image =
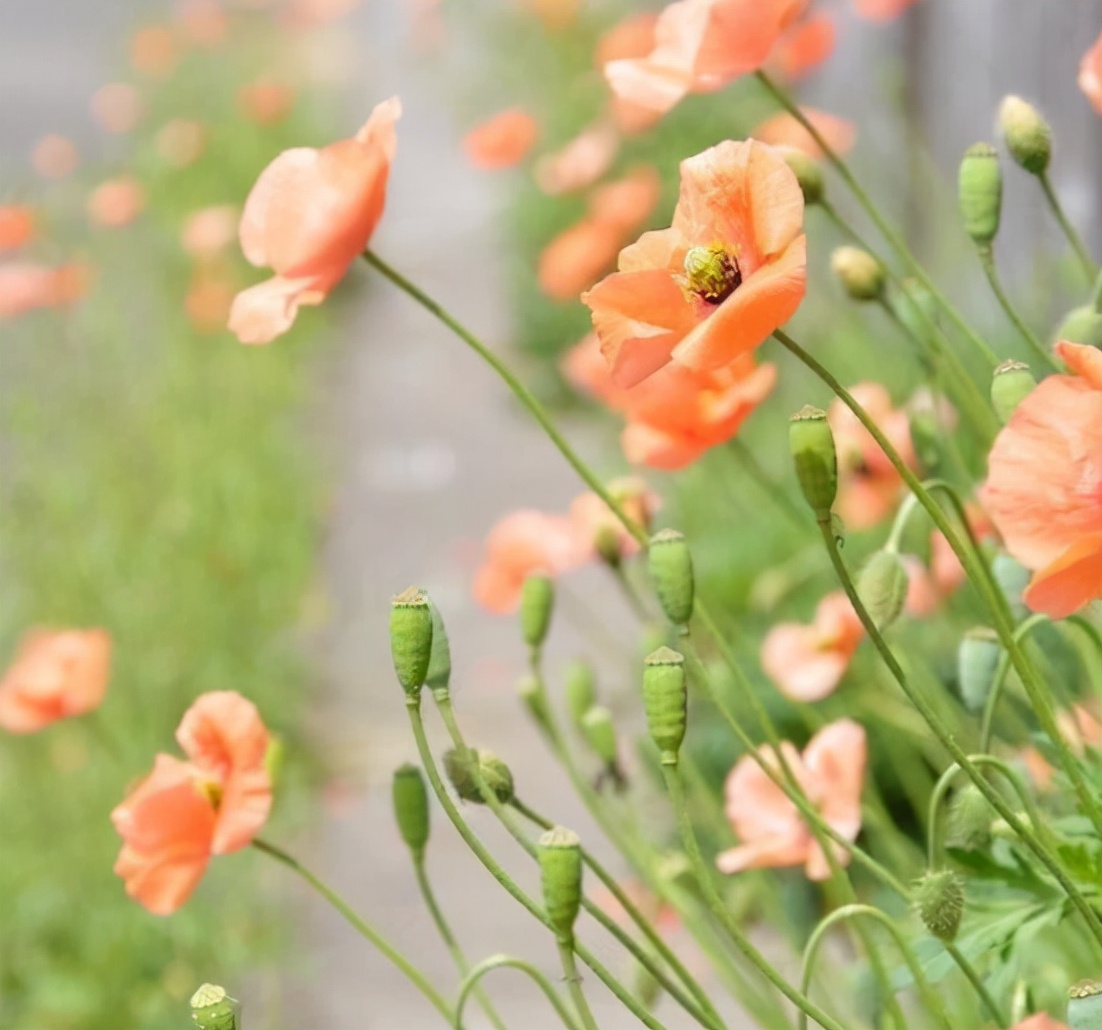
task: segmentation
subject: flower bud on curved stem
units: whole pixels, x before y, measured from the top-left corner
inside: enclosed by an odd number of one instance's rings
[[[545,909],[548,919],[561,941],[573,940],[573,928],[581,905],[582,889],[582,857],[579,838],[573,831],[556,826],[539,837],[537,852],[541,874],[541,882]]]
[[[819,521],[829,521],[832,507],[836,498],[838,481],[836,452],[832,430],[822,409],[806,406],[791,417],[789,429],[790,448],[800,486],[805,498]]]
[[[395,770],[392,782],[392,800],[395,818],[401,837],[418,860],[423,853],[429,837],[429,811],[427,791],[422,773],[418,766],[408,763]]]
[[[1051,157],[1052,137],[1051,127],[1035,107],[1018,96],[1008,95],[1001,103],[998,116],[999,126],[1012,157],[1024,169],[1031,174],[1041,176],[1047,169]]]
[[[893,549],[885,548],[874,553],[866,563],[857,579],[857,591],[870,615],[880,630],[884,630],[896,620],[903,610],[908,588],[908,577],[899,555]]]
[[[1003,649],[994,630],[988,627],[976,627],[965,632],[958,649],[957,663],[958,681],[962,702],[972,714],[982,711],[990,693]]]
[[[1062,340],[1102,348],[1102,314],[1092,305],[1083,305],[1070,310],[1057,329],[1055,335],[1057,341]]]
[[[566,706],[574,725],[580,727],[585,714],[596,704],[597,699],[595,674],[590,664],[582,660],[575,660],[566,669],[564,690]]]
[[[611,713],[605,706],[596,705],[590,708],[582,718],[581,728],[589,745],[603,764],[604,768],[597,780],[598,790],[606,780],[611,782],[618,791],[625,789],[627,781],[619,765],[617,739]]]
[[[534,649],[540,648],[546,638],[550,625],[554,603],[554,585],[550,576],[542,572],[535,572],[526,577],[523,584],[519,610],[520,621],[523,639],[528,646]]]
[[[648,567],[660,603],[664,613],[673,625],[681,629],[687,626],[692,616],[694,601],[694,576],[691,555],[683,534],[673,529],[664,529],[652,537],[648,554]]]
[[[686,680],[683,655],[667,647],[661,647],[646,658],[643,679],[643,700],[650,736],[659,750],[662,765],[677,765],[679,751],[685,735],[687,719],[687,701]]]
[[[1007,360],[995,368],[990,388],[992,404],[1001,421],[1005,424],[1010,418],[1020,402],[1028,395],[1036,385],[1036,380],[1027,364],[1014,360]]]
[[[879,299],[884,293],[886,278],[884,269],[878,260],[866,251],[852,246],[843,246],[835,249],[831,256],[831,268],[848,295],[853,299],[859,301],[873,301]]]
[[[958,194],[959,206],[965,230],[974,243],[981,249],[989,249],[999,229],[1002,198],[1002,177],[997,151],[989,144],[981,142],[973,145],[967,149],[959,169],[958,182]]]
[[[514,781],[510,770],[503,761],[487,749],[469,747],[451,749],[444,754],[443,761],[448,778],[459,797],[464,801],[480,804],[485,803],[475,775],[476,769],[485,785],[502,804],[508,803],[514,795]]]
[[[917,912],[929,932],[940,940],[951,943],[956,937],[962,920],[964,904],[964,880],[957,874],[948,868],[928,872],[915,885],[914,904]]]
[[[434,693],[441,692],[446,695],[449,689],[451,673],[451,664],[450,645],[444,622],[437,606],[430,599],[429,604],[432,617],[432,635],[429,666],[426,675],[426,683]]]

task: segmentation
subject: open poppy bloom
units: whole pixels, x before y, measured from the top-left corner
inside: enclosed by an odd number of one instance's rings
[[[728,875],[752,868],[773,868],[803,865],[810,880],[821,881],[830,877],[830,866],[819,843],[794,804],[750,755],[742,756],[728,775],[725,786],[725,812],[741,844],[716,856],[717,869]],[[787,741],[780,745],[789,768],[826,823],[846,839],[854,842],[861,828],[860,800],[867,758],[867,736],[862,726],[847,718],[827,725],[810,740],[802,755]],[[850,857],[848,850],[832,842],[838,864],[847,865]],[[759,753],[772,768],[780,769],[776,755],[764,746]]]
[[[109,675],[111,640],[109,634],[103,629],[75,630],[56,630],[36,629],[27,634],[14,661],[0,681],[0,727],[12,733],[33,733],[60,719],[85,713],[98,707],[105,696]]]
[[[1084,56],[1081,62],[1077,81],[1080,88],[1098,112],[1102,115],[1102,32],[1098,38]]]
[[[770,145],[793,148],[817,160],[824,156],[824,151],[808,130],[791,114],[783,112],[762,122],[751,134],[754,138]],[[842,155],[847,154],[852,148],[856,139],[856,128],[852,122],[813,108],[801,107],[801,111],[834,153]]]
[[[396,147],[395,123],[400,114],[400,102],[393,98],[379,104],[356,136],[319,149],[298,147],[281,153],[262,173],[247,198],[238,232],[245,257],[255,266],[272,268],[276,277],[238,293],[230,313],[229,326],[243,344],[264,344],[290,329],[301,305],[320,305],[366,246],[383,212],[389,171]]]
[[[124,879],[127,893],[155,915],[167,915],[179,909],[199,883],[212,855],[226,854],[242,849],[251,842],[267,820],[272,800],[271,781],[264,761],[270,738],[254,704],[235,692],[215,692],[201,695],[184,715],[175,736],[189,761],[162,754],[157,755],[153,770],[111,814],[111,820],[124,842],[113,871]]]
[[[495,170],[515,166],[525,157],[534,145],[539,135],[539,129],[534,117],[521,107],[514,107],[502,112],[477,126],[466,135],[463,141],[463,148],[470,162],[477,168],[485,170]]]
[[[988,477],[979,496],[1011,555],[1035,573],[1022,598],[1030,608],[1054,618],[1063,618],[1102,596],[1102,448],[1102,352],[1093,347],[1061,341],[1054,350],[1075,374],[1048,376],[1022,400],[994,442],[988,461]]]
[[[716,371],[752,350],[794,314],[804,295],[806,284],[806,238],[802,232],[803,196],[795,176],[778,153],[755,140],[737,142],[727,141],[682,162],[680,195],[671,228],[646,233],[620,253],[619,268],[583,295],[617,386],[632,387],[672,361],[698,372]]]

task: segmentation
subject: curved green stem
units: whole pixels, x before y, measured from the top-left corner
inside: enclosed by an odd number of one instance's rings
[[[579,1030],[574,1018],[547,979],[535,966],[521,959],[504,955],[494,955],[480,962],[470,970],[462,982],[456,1004],[455,1030],[461,1030],[460,1019],[468,999],[479,983],[489,973],[500,968],[513,968],[525,973],[540,989],[554,1008],[562,1023],[570,1030]]]
[[[1063,620],[1065,625],[1075,626],[1088,641],[1088,646],[1093,647],[1098,657],[1098,662],[1091,662],[1086,657],[1082,659],[1093,684],[1095,692],[1102,701],[1102,634],[1089,620],[1079,615],[1070,615]]]
[[[1049,369],[1055,369],[1055,362],[1037,337],[1020,316],[1003,290],[998,274],[993,249],[989,246],[977,248],[980,261],[993,293],[1009,319],[1032,350]]]
[[[1046,200],[1051,210],[1078,259],[1088,279],[1093,279],[1098,272],[1098,268],[1093,261],[1082,238],[1068,219],[1053,188],[1047,172],[1041,172],[1037,177]]]
[[[585,1030],[599,1030],[593,1016],[581,986],[582,978],[578,972],[574,957],[574,941],[572,936],[568,941],[558,940],[558,950],[565,980],[577,1013]]]
[[[994,728],[994,716],[1003,692],[1010,666],[1009,653],[1004,650],[1000,656],[984,708],[981,721],[980,752],[989,752]],[[1047,616],[1042,613],[1035,613],[1026,619],[1014,629],[1014,639],[1021,642],[1036,626],[1049,621]]]
[[[269,855],[296,873],[333,906],[357,932],[373,945],[377,950],[403,973],[407,978],[447,1021],[449,1025],[453,1024],[453,1012],[451,1006],[418,969],[396,949],[373,927],[354,911],[342,897],[314,874],[281,848],[257,837],[252,843],[253,847]]]

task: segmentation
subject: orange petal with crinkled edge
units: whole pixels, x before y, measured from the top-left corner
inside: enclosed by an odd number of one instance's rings
[[[514,107],[502,112],[477,126],[464,137],[463,148],[468,160],[477,168],[485,170],[495,170],[513,166],[523,160],[536,142],[539,135],[539,127],[534,117],[522,107]]]
[[[1102,350],[1094,346],[1079,344],[1068,341],[1058,341],[1054,347],[1054,351],[1065,363],[1071,372],[1079,376],[1096,390],[1102,390]]]
[[[285,278],[277,276],[240,292],[233,300],[227,326],[243,344],[267,344],[290,329],[301,306],[316,306],[324,300],[328,292],[329,284],[321,289],[317,280],[310,278]]]
[[[1084,56],[1081,62],[1077,81],[1080,88],[1098,112],[1102,115],[1102,32],[1098,38]]]
[[[763,669],[785,697],[804,703],[809,703],[823,699],[833,693],[849,665],[849,656],[831,649],[823,649],[821,642],[821,636],[814,626],[791,623],[783,623],[770,628],[762,642],[761,661]]]
[[[1043,613],[1054,619],[1067,617],[1094,600],[1102,599],[1102,534],[1081,540],[1052,563],[1036,573],[1022,596],[1030,610]]]
[[[824,156],[824,149],[805,126],[794,116],[785,111],[759,124],[750,135],[768,145],[790,147],[817,159]],[[851,151],[856,140],[856,126],[850,121],[810,107],[801,107],[801,111],[834,154],[845,155]]]

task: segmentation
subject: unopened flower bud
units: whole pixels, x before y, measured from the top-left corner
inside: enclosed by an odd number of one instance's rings
[[[1067,1022],[1070,1030],[1102,1030],[1102,981],[1092,980],[1084,980],[1072,986],[1068,991]]]
[[[547,917],[560,940],[567,942],[573,940],[573,930],[580,906],[582,894],[582,858],[579,838],[573,831],[556,826],[539,837],[537,852],[540,867],[543,898]]]
[[[691,555],[684,535],[674,529],[664,529],[652,537],[648,554],[648,567],[661,607],[671,623],[678,627],[686,627],[692,616],[694,600],[694,577]]]
[[[884,549],[873,554],[865,564],[857,580],[857,589],[861,600],[878,629],[884,630],[895,621],[903,610],[908,588],[908,577],[904,566],[898,554],[892,550]]]
[[[1028,610],[1022,598],[1031,578],[1031,572],[1009,554],[999,552],[992,561],[992,574],[1009,605],[1016,620],[1025,617]]]
[[[1090,305],[1084,305],[1073,309],[1067,314],[1056,331],[1054,339],[1102,348],[1102,313]]]
[[[869,301],[878,299],[883,293],[885,282],[885,273],[881,264],[869,253],[859,248],[851,246],[843,246],[835,249],[831,256],[831,268],[850,297],[859,301]]]
[[[552,579],[546,573],[536,572],[527,576],[523,583],[519,611],[523,638],[528,647],[537,648],[542,646],[549,628],[553,609],[554,597],[554,587]]]
[[[457,794],[462,800],[475,803],[485,803],[475,775],[477,771],[485,785],[502,804],[508,803],[514,795],[514,782],[511,772],[502,760],[487,749],[463,748],[453,748],[444,754],[443,759],[446,773]]]
[[[1002,196],[1002,177],[997,151],[989,144],[980,142],[973,145],[967,149],[960,166],[958,180],[958,199],[965,230],[974,242],[983,249],[989,247],[997,233],[1000,221]]]
[[[632,993],[647,1010],[651,1011],[660,999],[662,991],[662,985],[648,969],[640,963],[635,963],[634,970],[631,982]]]
[[[1007,95],[999,107],[999,126],[1012,157],[1024,169],[1034,175],[1041,175],[1046,171],[1051,157],[1051,127],[1034,106],[1017,96]]]
[[[1018,404],[1029,394],[1036,385],[1036,381],[1028,365],[1017,360],[1006,360],[996,367],[991,384],[990,393],[993,406],[997,415],[1004,424],[1009,421]]]
[[[685,735],[687,718],[687,698],[684,656],[668,647],[661,647],[645,659],[643,682],[643,701],[650,735],[660,752],[662,765],[677,765],[678,753]]]
[[[397,677],[407,695],[417,695],[426,679],[432,652],[433,620],[427,596],[424,591],[411,586],[392,600],[389,629],[392,658]]]
[[[804,152],[795,148],[784,148],[782,155],[785,162],[795,175],[804,197],[805,204],[810,206],[819,203],[825,194],[825,179],[820,163]]]
[[[837,459],[832,429],[823,410],[807,405],[790,418],[790,447],[799,483],[806,500],[819,520],[828,519],[837,494]]]
[[[995,631],[987,627],[976,627],[966,632],[959,644],[957,662],[958,681],[962,701],[969,711],[975,713],[982,710],[991,691],[1002,648]]]
[[[581,727],[588,743],[598,757],[606,766],[611,767],[617,763],[618,750],[615,730],[611,713],[606,707],[597,705],[590,708],[582,718]]]
[[[442,617],[435,603],[430,601],[430,609],[432,617],[432,638],[429,665],[426,676],[426,683],[434,693],[448,694],[451,672],[450,644]]]
[[[941,433],[936,412],[928,408],[912,412],[909,421],[909,435],[916,455],[922,467],[930,472],[934,472],[941,463]]]
[[[582,660],[576,660],[569,665],[566,671],[564,692],[567,708],[574,725],[579,726],[586,713],[596,702],[596,680],[592,665]]]
[[[429,837],[429,805],[427,791],[420,768],[412,764],[404,764],[394,771],[392,783],[392,800],[395,818],[402,838],[416,858],[421,857]]]
[[[945,942],[952,942],[956,937],[962,920],[964,904],[964,880],[952,870],[943,869],[935,871],[928,871],[915,885],[914,905],[923,923],[932,935]]]
[[[517,691],[519,696],[535,722],[542,727],[550,727],[549,713],[547,707],[545,693],[541,686],[540,682],[534,675],[528,674],[521,677],[517,684]]]
[[[597,554],[605,564],[614,569],[618,568],[622,563],[623,554],[620,535],[614,526],[607,524],[602,524],[596,531],[593,542]]]
[[[202,1030],[241,1030],[240,1015],[240,1005],[238,1001],[228,996],[224,988],[207,983],[203,985],[195,992],[190,1001],[193,1023]]]
[[[953,846],[971,851],[985,848],[991,840],[991,831],[993,819],[993,809],[988,801],[974,784],[969,783],[954,793],[950,806],[946,832],[946,842]]]

